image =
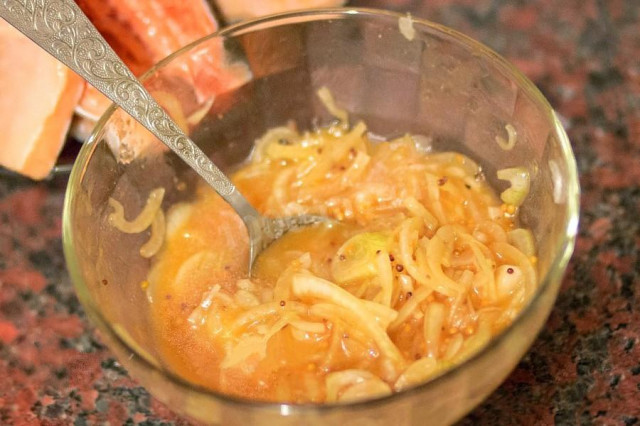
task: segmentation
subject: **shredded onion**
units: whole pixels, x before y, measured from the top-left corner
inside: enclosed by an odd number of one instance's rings
[[[319,334],[323,334],[327,331],[326,327],[323,323],[319,322],[313,322],[298,320],[293,320],[289,323],[297,329],[307,333]]]
[[[327,87],[323,86],[317,91],[317,95],[320,99],[330,114],[339,119],[342,124],[348,125],[348,115],[347,111],[341,108],[337,107],[333,95]]]
[[[166,221],[165,225],[166,231],[166,238],[170,239],[175,236],[177,231],[186,223],[190,216],[192,212],[193,207],[189,204],[185,203],[177,203],[170,207],[167,212],[165,217]]]
[[[524,279],[524,292],[523,296],[526,300],[533,294],[537,281],[536,272],[529,257],[513,246],[505,243],[495,243],[491,245],[491,249],[496,252],[498,257],[506,264],[514,264],[520,267],[522,271]]]
[[[253,162],[258,162],[262,161],[267,157],[274,159],[282,157],[296,158],[293,150],[289,150],[289,152],[285,152],[282,148],[288,146],[299,140],[300,136],[292,127],[282,126],[271,129],[255,142],[255,146],[252,155]],[[281,149],[277,150],[279,146]]]
[[[445,233],[453,228],[443,225],[428,243],[426,253],[428,267],[433,279],[438,285],[435,290],[447,296],[453,296],[458,294],[464,290],[459,284],[447,276],[443,271],[444,261],[449,257],[445,255],[445,250],[448,250],[446,246],[447,239]]]
[[[158,210],[151,225],[151,233],[150,238],[140,249],[140,255],[145,258],[149,258],[155,255],[161,248],[165,238],[165,217],[162,210]]]
[[[388,380],[394,380],[398,377],[399,372],[404,366],[405,362],[397,347],[393,343],[387,334],[368,313],[361,308],[354,310],[349,309],[342,306],[329,303],[319,303],[314,305],[310,309],[310,314],[321,317],[333,322],[337,318],[341,319],[355,329],[361,331],[374,341],[380,352],[384,357],[386,362],[384,364],[385,370],[383,374]]]
[[[291,301],[287,302],[285,306],[281,306],[280,302],[273,301],[275,302],[268,302],[252,308],[239,315],[230,327],[230,332],[235,333],[242,327],[250,327],[250,326],[265,320],[266,317],[272,316],[283,315],[288,311],[304,314],[308,309],[306,305],[296,302]]]
[[[346,241],[338,250],[331,265],[331,270],[333,278],[339,283],[343,283],[372,277],[376,275],[378,271],[376,263],[376,253],[384,250],[386,252],[390,242],[390,235],[387,233],[375,232],[359,233]]]
[[[407,40],[412,41],[415,37],[415,30],[413,26],[413,20],[411,14],[407,12],[407,15],[399,18],[398,25],[399,23],[399,29],[401,33]]]
[[[422,217],[424,220],[426,226],[431,235],[435,232],[438,226],[438,221],[433,214],[428,211],[425,206],[413,197],[408,197],[404,199],[404,205],[409,211],[413,216]]]
[[[327,401],[332,402],[343,401],[341,402],[360,400],[390,394],[391,390],[387,384],[371,373],[365,370],[344,370],[328,374],[325,381],[326,385]]]
[[[139,233],[151,226],[150,238],[140,249],[141,256],[145,258],[149,258],[155,255],[160,249],[164,241],[166,231],[165,218],[164,214],[160,208],[165,191],[164,188],[157,188],[150,193],[143,209],[136,218],[131,221],[127,221],[124,216],[124,208],[121,203],[110,196],[108,203],[114,210],[108,217],[109,222],[117,229],[125,233]]]
[[[393,292],[393,275],[390,262],[389,261],[389,253],[381,249],[380,252],[376,254],[375,261],[381,289],[380,294],[380,303],[385,306],[391,307]]]
[[[517,228],[508,232],[507,237],[509,243],[521,251],[528,256],[534,256],[536,252],[535,247],[534,238],[532,232],[528,229],[521,228]]]
[[[238,306],[247,308],[251,307],[258,306],[260,303],[259,299],[252,293],[246,290],[240,289],[235,292],[234,299]]]
[[[437,371],[438,363],[433,357],[424,357],[412,363],[400,376],[394,385],[394,391],[400,391],[425,381]]]
[[[398,315],[394,321],[390,324],[389,329],[394,330],[409,318],[412,313],[418,308],[420,303],[427,299],[432,293],[432,289],[425,287],[421,287],[402,307],[398,312]]]
[[[530,176],[528,170],[523,167],[517,167],[515,168],[510,168],[498,170],[497,177],[502,180],[508,180],[512,186],[500,194],[500,198],[507,204],[519,207],[524,201],[529,192],[530,186]]]
[[[471,356],[487,344],[491,337],[491,326],[485,321],[480,320],[475,334],[465,340],[457,354],[452,360],[453,363],[459,363]]]
[[[514,265],[501,265],[496,269],[495,276],[498,296],[503,299],[514,295],[517,290],[523,286],[524,282],[524,277],[521,268]]]
[[[424,329],[423,329],[426,348],[427,356],[435,359],[439,358],[439,348],[440,338],[445,319],[445,308],[443,304],[433,302],[429,304],[425,312],[424,321]]]
[[[307,270],[311,265],[311,258],[309,253],[305,253],[297,259],[291,262],[287,268],[282,273],[276,282],[273,292],[273,297],[275,301],[286,300],[290,299],[291,293],[291,283],[294,275],[301,271]]]
[[[517,133],[515,129],[510,123],[505,126],[508,136],[508,141],[498,135],[494,138],[500,147],[504,150],[508,151],[512,149],[515,145],[517,141]]]
[[[398,233],[399,251],[399,255],[402,262],[403,266],[412,277],[420,284],[434,289],[436,286],[429,277],[421,270],[413,259],[413,255],[419,239],[419,234],[424,226],[422,222],[419,218],[413,218],[405,220],[400,226]]]
[[[392,322],[397,318],[398,312],[391,308],[382,304],[367,300],[363,298],[362,303],[365,309],[367,309],[370,313],[374,315],[376,321],[380,326],[381,328],[386,330],[391,322]]]
[[[474,238],[484,244],[494,241],[504,242],[507,241],[507,235],[503,228],[500,225],[493,221],[487,220],[483,220],[477,225],[472,234]]]
[[[113,212],[109,215],[108,219],[113,226],[120,231],[126,233],[140,233],[149,227],[155,219],[156,214],[160,207],[164,196],[165,188],[157,188],[150,192],[149,196],[143,209],[135,219],[127,221],[124,216],[124,208],[120,202],[110,197],[108,201],[109,205],[113,208]]]
[[[457,355],[462,346],[464,342],[464,338],[461,333],[457,333],[451,337],[446,350],[445,354],[443,358],[445,360],[450,360]]]

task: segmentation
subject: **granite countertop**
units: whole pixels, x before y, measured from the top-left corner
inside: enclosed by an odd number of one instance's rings
[[[573,144],[578,163],[582,188],[580,236],[556,305],[540,337],[505,383],[461,424],[638,424],[640,417],[640,203],[640,2],[628,0],[551,0],[530,2],[502,0],[357,0],[354,5],[405,10],[456,29],[478,39],[511,60],[534,81],[558,111]],[[189,424],[153,398],[129,376],[97,336],[78,303],[65,268],[61,245],[61,213],[67,177],[61,176],[39,183],[0,175],[0,424],[148,424]]]

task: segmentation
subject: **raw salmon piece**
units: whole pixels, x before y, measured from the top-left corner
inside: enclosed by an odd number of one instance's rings
[[[216,30],[217,24],[205,0],[78,0],[77,3],[109,43],[135,74],[139,75],[160,60],[182,47]],[[77,108],[78,113],[88,118],[97,119],[111,102],[92,87],[88,85]]]
[[[82,79],[0,18],[0,101],[0,129],[2,129],[2,138],[0,142],[0,165],[35,179],[42,179],[50,173],[62,148],[75,106],[80,98],[84,84]]]
[[[217,25],[205,0],[77,0],[77,3],[107,41],[135,74],[139,75],[155,63],[181,47],[215,30]]]

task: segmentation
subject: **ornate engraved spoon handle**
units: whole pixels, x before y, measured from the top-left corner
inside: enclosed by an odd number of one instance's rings
[[[184,133],[152,97],[127,67],[114,52],[73,0],[0,0],[0,16],[53,56],[72,69],[143,125],[187,163],[201,176],[244,218],[260,216],[225,175],[213,163]]]

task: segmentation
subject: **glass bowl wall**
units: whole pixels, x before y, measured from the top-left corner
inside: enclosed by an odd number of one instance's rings
[[[275,16],[233,26],[178,51],[145,74],[145,85],[154,93],[170,93],[192,114],[207,110],[197,124],[189,126],[190,135],[223,169],[230,170],[248,157],[255,139],[268,129],[294,120],[301,129],[329,122],[331,118],[315,95],[320,86],[329,87],[339,105],[348,110],[353,121],[363,119],[372,133],[389,138],[408,133],[428,136],[435,151],[456,149],[481,164],[486,176],[499,192],[509,183],[495,179],[498,168],[526,166],[532,175],[531,191],[521,209],[521,221],[534,232],[538,250],[539,290],[514,323],[469,360],[425,384],[385,398],[353,404],[320,406],[261,403],[229,397],[188,383],[163,364],[149,329],[148,300],[142,287],[150,262],[139,255],[138,248],[149,236],[122,234],[107,223],[109,196],[123,200],[126,212],[140,211],[150,190],[162,185],[167,190],[163,206],[192,197],[196,177],[172,154],[152,140],[151,147],[138,152],[121,150],[117,157],[106,141],[127,141],[135,126],[114,107],[104,115],[76,161],[68,189],[64,214],[64,247],[70,273],[82,304],[105,340],[134,378],[172,409],[207,423],[234,424],[320,424],[344,422],[351,424],[448,424],[458,419],[489,395],[506,377],[532,343],[549,314],[574,245],[578,213],[578,188],[576,167],[569,142],[551,107],[532,83],[496,53],[453,30],[417,19],[412,25],[416,35],[411,41],[398,30],[399,15],[382,11],[341,9],[301,12]],[[196,58],[211,58],[211,70],[215,78],[222,56],[235,67],[250,69],[250,79],[236,88],[218,94],[212,102],[183,77]],[[506,138],[505,125],[510,124],[517,130],[517,142],[513,150],[505,151],[495,141],[496,134]]]

